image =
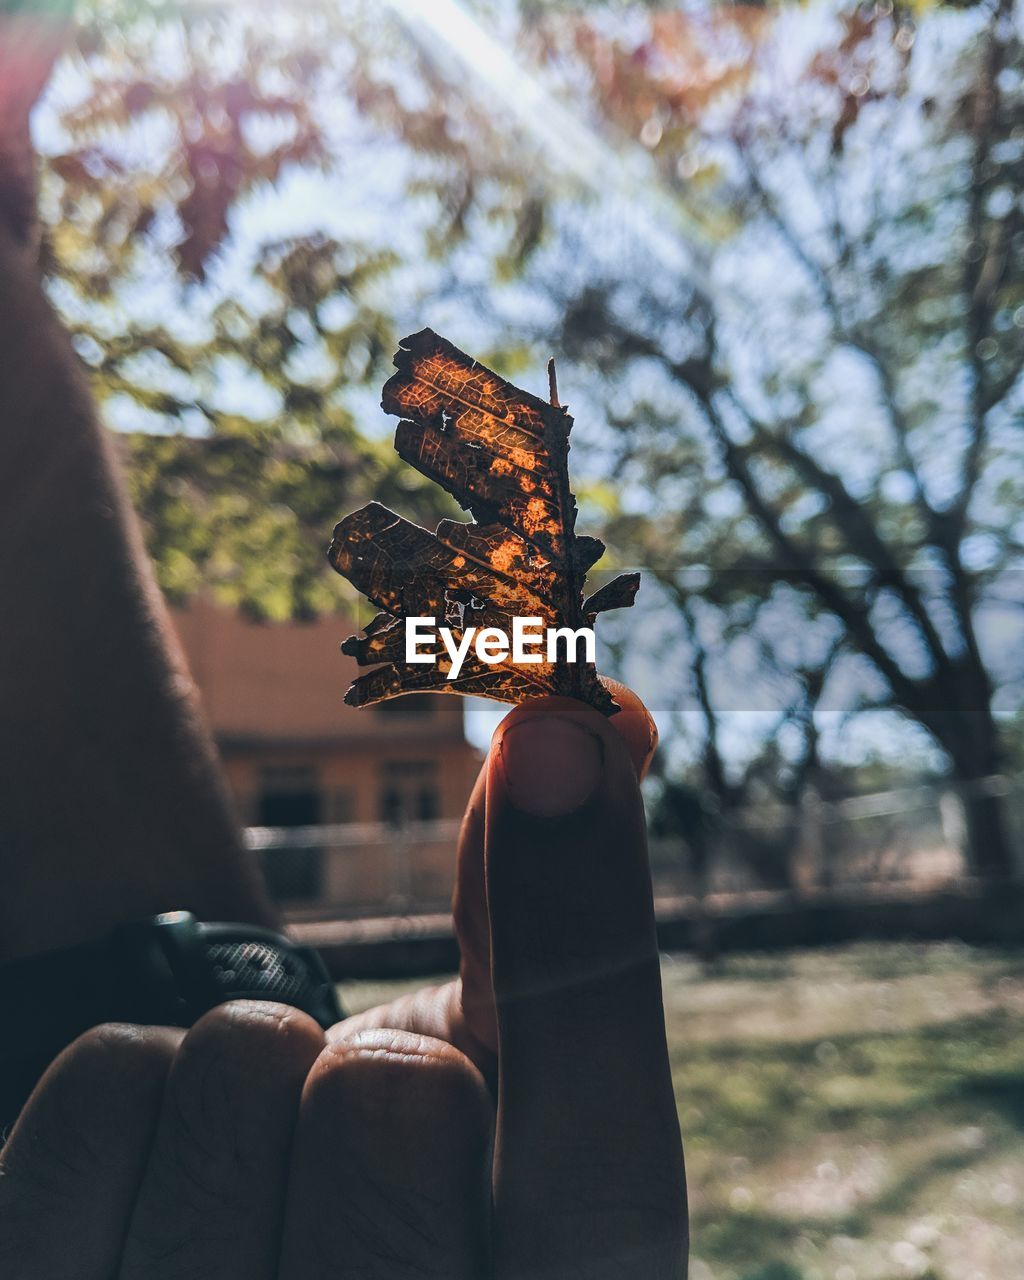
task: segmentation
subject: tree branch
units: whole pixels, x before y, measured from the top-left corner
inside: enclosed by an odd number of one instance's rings
[[[986,363],[981,354],[981,344],[990,332],[993,313],[993,300],[1006,267],[1006,251],[1002,226],[993,226],[986,214],[986,202],[991,183],[988,172],[1000,99],[998,81],[1004,62],[1006,47],[999,33],[1004,20],[1012,8],[1013,0],[999,0],[989,24],[987,43],[973,105],[972,131],[974,140],[966,217],[969,233],[986,250],[976,256],[964,255],[962,289],[966,303],[966,356],[970,376],[969,411],[970,438],[963,462],[960,491],[949,513],[949,538],[960,542],[970,502],[981,473],[981,465],[988,439],[988,413],[1002,396],[993,397],[996,388],[987,384]]]
[[[719,723],[707,681],[707,651],[699,639],[688,592],[673,575],[659,575],[659,579],[673,601],[680,616],[683,620],[694,655],[692,669],[697,698],[705,723],[705,740],[702,752],[702,762],[712,790],[723,801],[729,800],[735,790],[727,780],[723,761],[718,748]]]
[[[973,592],[959,555],[959,543],[971,494],[978,479],[987,435],[985,418],[979,401],[973,405],[972,416],[975,426],[965,462],[965,480],[960,498],[949,511],[938,512],[929,502],[918,470],[909,449],[909,425],[901,409],[895,379],[880,347],[863,331],[846,323],[829,274],[822,265],[807,252],[762,181],[750,158],[749,149],[740,135],[734,141],[752,189],[764,211],[791,252],[808,273],[829,316],[836,341],[861,353],[874,368],[901,463],[912,479],[916,505],[928,532],[929,539],[945,557],[952,581],[951,601],[973,668],[969,698],[976,699],[985,684],[984,669],[973,624]],[[1000,0],[993,21],[992,44],[999,44],[994,32],[1001,17],[1012,4],[1012,0]],[[976,160],[978,178],[989,158],[991,120],[986,124],[984,160]],[[1001,63],[997,54],[990,51],[987,67],[993,86]],[[977,342],[971,344],[972,358],[980,369]],[[981,395],[982,381],[976,376],[977,395]],[[984,216],[983,205],[978,205],[978,217]],[[932,652],[946,652],[941,643]],[[970,287],[976,288],[981,271]]]
[[[877,638],[864,605],[853,600],[825,575],[807,563],[801,550],[782,528],[778,516],[759,490],[742,451],[730,437],[720,414],[711,399],[701,401],[708,422],[721,450],[728,474],[742,490],[749,506],[782,560],[794,577],[814,592],[825,607],[841,621],[854,644],[872,661],[889,684],[895,698],[926,724],[931,718],[922,686],[908,677]]]
[[[803,268],[817,292],[830,320],[833,338],[837,343],[859,353],[874,372],[900,464],[910,477],[913,485],[915,502],[928,530],[933,535],[940,518],[928,499],[920,473],[909,447],[909,424],[900,405],[895,378],[881,349],[866,333],[846,322],[833,282],[826,268],[806,250],[792,226],[783,215],[777,201],[764,184],[752,161],[748,145],[742,135],[734,135],[734,144],[749,184],[761,208],[793,256]]]
[[[828,499],[831,513],[853,552],[873,567],[881,583],[894,589],[916,624],[927,647],[935,669],[948,675],[951,669],[949,657],[919,592],[903,570],[896,563],[892,552],[886,545],[861,504],[854,499],[838,475],[824,467],[780,431],[770,431],[744,404],[730,387],[726,393],[754,432],[761,446],[775,451],[791,466],[805,483]]]
[[[1002,378],[990,383],[981,401],[985,417],[1006,398],[1016,385],[1024,371],[1024,342],[1022,342],[1020,350],[1015,354]]]

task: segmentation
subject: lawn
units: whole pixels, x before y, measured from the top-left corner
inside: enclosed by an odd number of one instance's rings
[[[956,945],[917,947],[872,945],[825,952],[727,958],[709,972],[685,957],[667,957],[664,966],[667,1020],[679,1110],[687,1151],[693,1238],[692,1280],[1008,1280],[1024,1276],[1024,952],[983,952]],[[411,984],[343,986],[343,994],[354,1011]]]

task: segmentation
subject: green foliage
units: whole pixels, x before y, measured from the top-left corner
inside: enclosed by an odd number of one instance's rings
[[[322,170],[326,160],[322,121],[314,118],[317,79],[337,49],[337,38],[326,38],[323,12],[242,23],[228,10],[160,4],[128,8],[100,4],[84,15],[73,60],[79,84],[62,100],[57,126],[50,128],[41,195],[45,262],[53,294],[92,377],[97,398],[119,429],[119,443],[161,585],[175,602],[205,588],[257,617],[303,616],[337,609],[343,591],[323,566],[323,550],[343,506],[370,493],[390,495],[415,517],[430,520],[443,512],[429,485],[407,483],[388,450],[356,421],[348,397],[378,383],[396,342],[384,282],[397,261],[393,251],[317,232],[254,244],[234,286],[224,278],[235,216],[290,173]]]
[[[177,602],[205,587],[255,616],[281,619],[336,610],[342,592],[322,567],[322,550],[343,507],[368,492],[386,494],[426,521],[441,513],[442,505],[426,484],[410,484],[387,445],[362,433],[345,403],[345,392],[375,376],[394,345],[386,317],[362,303],[360,289],[389,263],[320,236],[264,249],[255,276],[264,287],[258,308],[232,297],[214,306],[201,339],[182,339],[163,328],[131,329],[84,351],[96,351],[95,382],[102,399],[126,398],[160,427],[158,433],[123,436],[132,494],[143,520],[163,588]],[[271,407],[261,417],[225,408],[221,382],[232,370],[246,374]],[[327,317],[340,303],[346,307],[340,324]],[[74,326],[79,343],[92,336],[86,326]]]

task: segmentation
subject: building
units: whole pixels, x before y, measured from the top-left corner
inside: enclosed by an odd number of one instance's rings
[[[331,617],[303,623],[258,623],[204,598],[174,612],[173,618],[222,757],[227,780],[241,823],[252,828],[335,828],[323,833],[294,832],[293,847],[280,848],[280,833],[255,833],[255,842],[269,845],[263,856],[272,891],[294,907],[340,914],[439,906],[450,896],[454,860],[453,837],[480,764],[480,755],[465,739],[462,699],[432,695],[406,696],[365,710],[346,707],[343,696],[357,669],[354,660],[338,652],[341,639],[356,629],[343,618]]]

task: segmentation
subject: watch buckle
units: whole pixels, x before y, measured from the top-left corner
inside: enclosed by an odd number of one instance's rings
[[[123,925],[114,931],[114,944],[118,954],[118,965],[129,1008],[137,1010],[138,1020],[166,1025],[188,1026],[218,1002],[219,994],[206,966],[202,930],[195,916],[189,911],[172,911],[144,920]]]

